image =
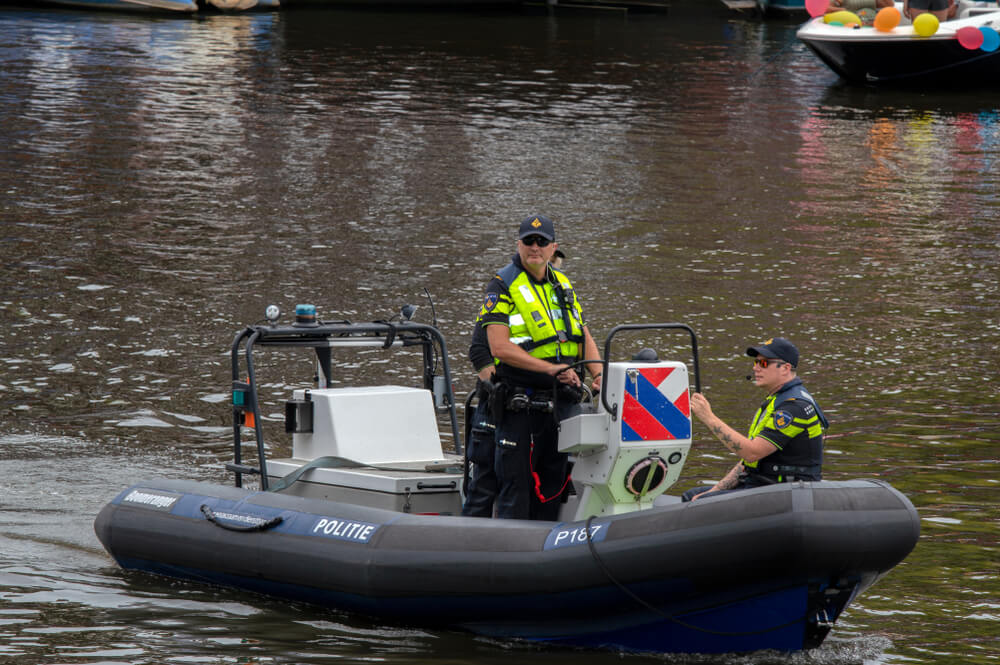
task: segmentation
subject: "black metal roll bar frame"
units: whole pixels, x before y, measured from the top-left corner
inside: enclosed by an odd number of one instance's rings
[[[462,440],[459,434],[455,400],[445,341],[439,330],[433,326],[409,321],[358,323],[345,322],[290,325],[261,324],[249,326],[236,335],[231,349],[232,379],[235,388],[241,382],[240,363],[240,347],[246,345],[244,350],[247,378],[247,394],[242,406],[233,401],[233,420],[234,454],[233,463],[225,466],[235,474],[235,486],[242,487],[242,474],[260,474],[262,491],[268,489],[267,466],[253,355],[254,347],[315,348],[320,368],[318,389],[330,387],[332,348],[336,346],[349,347],[380,348],[422,346],[422,355],[424,388],[434,392],[435,345],[440,353],[442,371],[444,376],[447,404],[457,453],[462,454]],[[251,412],[253,416],[259,467],[243,465],[241,432],[244,412]]]

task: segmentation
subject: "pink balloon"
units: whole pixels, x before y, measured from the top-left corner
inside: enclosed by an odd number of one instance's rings
[[[805,0],[805,6],[808,13],[812,17],[817,17],[825,14],[829,6],[829,0]]]
[[[963,47],[969,50],[974,50],[982,46],[985,38],[984,34],[977,27],[971,26],[965,26],[956,31],[956,35],[959,42]]]

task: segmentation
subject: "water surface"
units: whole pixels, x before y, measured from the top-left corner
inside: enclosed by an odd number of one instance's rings
[[[802,375],[834,423],[827,444],[827,478],[879,477],[907,493],[921,512],[923,533],[915,552],[849,609],[821,650],[794,656],[767,654],[713,658],[628,656],[627,662],[838,663],[994,663],[1000,655],[1000,556],[998,367],[1000,267],[996,96],[984,91],[885,91],[845,87],[794,39],[795,22],[749,20],[691,0],[665,14],[577,13],[388,13],[316,10],[168,18],[0,8],[0,642],[0,663],[497,662],[612,662],[617,655],[549,649],[395,626],[236,592],[124,573],[105,555],[90,526],[99,508],[125,486],[152,475],[229,482],[228,348],[237,330],[261,318],[267,304],[315,303],[326,320],[389,318],[405,303],[420,304],[417,319],[442,327],[462,391],[473,385],[464,349],[483,286],[513,250],[515,224],[532,210],[551,215],[596,337],[623,322],[682,321],[699,333],[704,391],[721,417],[742,429],[760,399],[746,380],[746,345],[779,333],[799,343]],[[413,382],[416,370],[373,353],[336,359],[340,382]],[[278,355],[262,362],[265,413],[278,415],[291,387],[308,381],[312,368]],[[734,460],[697,424],[695,451],[677,490],[720,476]],[[657,347],[664,356],[686,358],[681,341],[638,336],[627,345]],[[272,422],[272,451],[290,447]]]

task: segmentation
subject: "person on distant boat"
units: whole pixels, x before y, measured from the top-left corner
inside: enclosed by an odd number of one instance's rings
[[[894,6],[894,0],[830,0],[826,13],[845,10],[857,13],[862,10],[869,9],[877,10],[882,8]]]
[[[882,8],[894,6],[894,0],[830,0],[827,8],[826,13],[831,13],[845,10],[855,13],[862,21],[866,25],[872,25],[877,14]]]
[[[747,349],[746,354],[754,358],[753,373],[746,378],[767,391],[767,396],[754,416],[747,436],[743,436],[713,413],[710,403],[700,392],[692,394],[690,404],[692,413],[731,451],[742,458],[725,477],[714,485],[692,488],[681,496],[686,502],[712,494],[797,480],[813,481],[821,479],[823,440],[828,423],[820,407],[804,387],[796,372],[799,356],[798,348],[786,338],[776,337]]]
[[[579,401],[583,368],[570,369],[570,364],[582,359],[593,378],[593,389],[599,391],[602,367],[597,347],[586,325],[580,304],[568,277],[550,264],[557,248],[553,222],[545,216],[533,215],[520,222],[516,253],[510,263],[496,274],[487,286],[480,316],[497,369],[492,402],[496,433],[495,468],[500,483],[495,512],[501,518],[556,520],[568,482],[567,454],[557,452],[558,421],[567,416]]]
[[[472,417],[473,421],[468,443],[467,456],[472,466],[462,512],[463,516],[492,517],[494,510],[494,502],[499,489],[499,482],[495,469],[495,428],[489,406],[489,400],[494,386],[493,382],[496,366],[490,350],[488,338],[481,322],[481,317],[477,316],[468,353],[471,362],[477,374],[477,405]],[[556,249],[550,263],[555,268],[561,268],[565,255],[560,249]]]
[[[939,21],[945,21],[955,17],[958,8],[956,0],[904,0],[904,5],[902,14],[912,21],[921,14],[930,13],[936,16]]]

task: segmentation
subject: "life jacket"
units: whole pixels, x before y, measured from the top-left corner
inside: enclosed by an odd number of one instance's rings
[[[822,476],[823,433],[829,426],[829,422],[815,400],[802,384],[802,380],[796,377],[772,395],[768,396],[755,415],[749,430],[748,437],[751,441],[774,422],[774,414],[782,404],[795,400],[804,401],[812,407],[812,414],[805,418],[797,418],[780,429],[792,439],[789,444],[764,458],[755,462],[743,461],[744,467],[751,477],[755,477],[764,484],[794,480],[820,480]]]
[[[561,362],[577,358],[582,352],[584,339],[582,324],[582,313],[576,300],[572,285],[564,273],[550,266],[546,267],[550,278],[541,283],[535,282],[525,270],[511,263],[501,270],[497,275],[506,287],[510,298],[516,309],[509,314],[510,341],[517,345],[536,358]]]

